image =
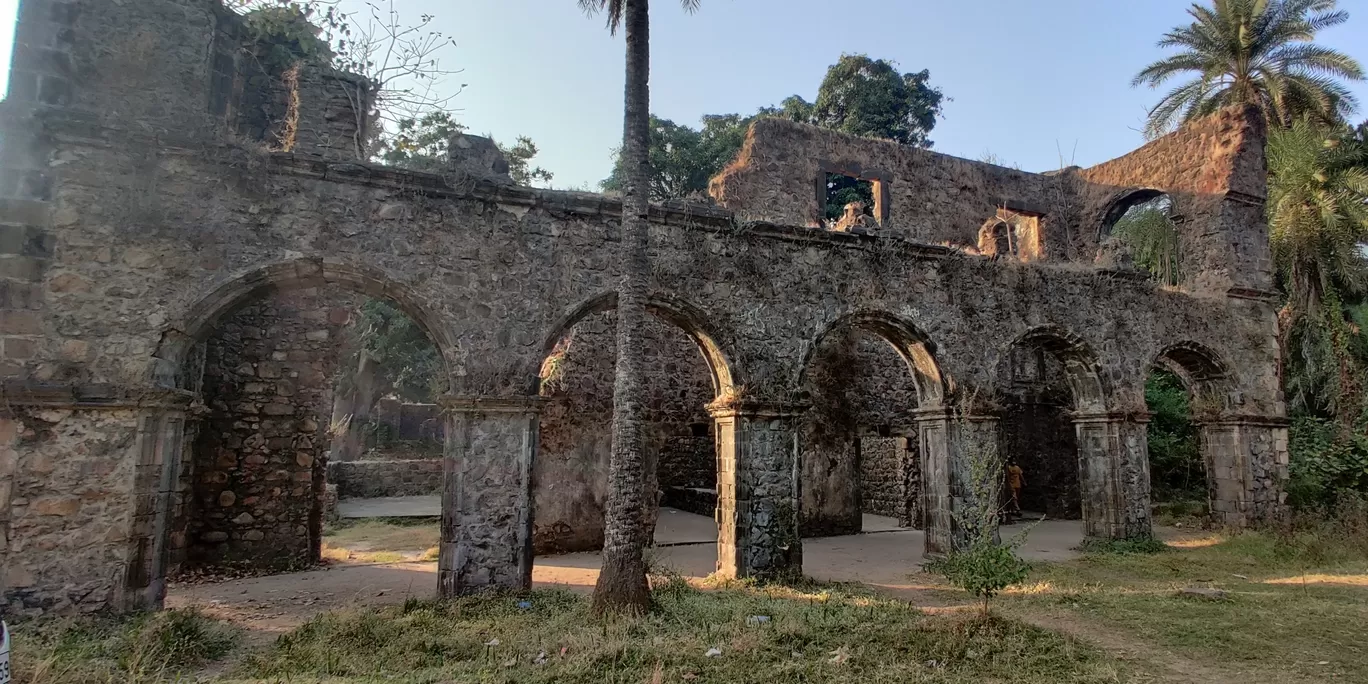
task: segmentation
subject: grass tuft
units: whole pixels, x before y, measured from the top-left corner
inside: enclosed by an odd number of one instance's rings
[[[240,641],[241,631],[210,618],[195,610],[173,610],[122,618],[105,616],[70,619],[39,620],[17,626],[13,637],[16,680],[39,684],[56,684],[98,682],[146,684],[181,681],[183,675],[229,654]]]
[[[703,591],[676,577],[661,577],[655,584],[655,610],[643,617],[594,618],[585,597],[553,590],[518,596],[469,597],[447,602],[409,601],[402,606],[326,614],[279,638],[273,648],[245,662],[239,676],[276,681],[384,681],[392,679],[420,682],[646,682],[658,676],[664,681],[725,682],[1009,681],[1020,682],[1115,681],[1119,666],[1091,648],[1055,634],[1004,619],[983,620],[927,616],[907,603],[870,594],[850,594],[837,587],[747,587]]]

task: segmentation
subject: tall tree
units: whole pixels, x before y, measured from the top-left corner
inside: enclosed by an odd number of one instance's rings
[[[913,73],[900,73],[895,63],[881,59],[875,60],[863,54],[844,54],[829,70],[820,88],[816,102],[811,106],[809,123],[856,136],[887,139],[903,144],[926,148],[933,147],[928,135],[941,111],[943,95],[939,90],[928,86],[929,70]],[[785,101],[784,111],[791,113],[801,113],[807,110],[801,98],[795,97]]]
[[[1336,9],[1336,0],[1212,0],[1211,6],[1193,4],[1187,12],[1195,19],[1189,26],[1172,29],[1157,45],[1162,48],[1179,48],[1179,52],[1149,65],[1134,78],[1132,86],[1147,85],[1154,88],[1179,75],[1192,74],[1196,77],[1170,90],[1150,112],[1145,135],[1154,138],[1171,130],[1176,124],[1212,113],[1223,106],[1250,103],[1259,107],[1270,124],[1285,126],[1304,115],[1312,115],[1327,123],[1337,121],[1355,110],[1356,101],[1340,80],[1362,80],[1363,68],[1346,54],[1311,43],[1319,31],[1344,23],[1349,13]]]
[[[649,0],[578,0],[579,6],[588,13],[606,12],[610,32],[625,28],[626,74],[622,155],[626,169],[623,192],[622,280],[618,295],[614,405],[602,568],[593,595],[593,606],[597,612],[641,612],[649,608],[651,598],[643,553],[647,542],[643,500],[646,472],[642,372],[644,361],[640,331],[644,327],[650,275],[648,251],[651,168],[648,152],[650,143],[649,88]],[[696,10],[700,0],[680,0],[686,11]]]
[[[1355,144],[1355,137],[1347,131],[1328,131],[1302,118],[1285,129],[1271,130],[1268,148],[1270,176],[1268,208],[1271,241],[1280,285],[1288,299],[1280,317],[1286,362],[1286,391],[1293,409],[1335,416],[1343,426],[1351,426],[1362,411],[1364,359],[1353,353],[1363,336],[1353,317],[1353,307],[1368,297],[1368,261],[1363,246],[1368,243],[1368,149]]]

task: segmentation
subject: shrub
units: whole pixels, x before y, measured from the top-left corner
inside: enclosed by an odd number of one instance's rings
[[[989,600],[1004,589],[1025,580],[1030,570],[1030,565],[1016,555],[1016,544],[976,543],[967,550],[954,552],[928,565],[926,570],[942,575],[953,584],[981,600],[981,613],[986,619],[989,615]]]

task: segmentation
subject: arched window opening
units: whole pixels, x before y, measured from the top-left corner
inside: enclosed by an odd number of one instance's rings
[[[1101,231],[1102,238],[1112,237],[1126,247],[1136,266],[1148,272],[1157,283],[1167,286],[1177,286],[1181,281],[1181,259],[1178,226],[1181,219],[1176,215],[1171,197],[1159,191],[1145,190],[1135,192],[1120,199],[1108,210]]]

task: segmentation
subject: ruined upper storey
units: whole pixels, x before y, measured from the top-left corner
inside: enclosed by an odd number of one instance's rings
[[[870,184],[874,205],[868,213],[877,233],[1021,260],[1095,262],[1111,227],[1130,206],[1163,194],[1172,200],[1171,216],[1177,227],[1185,289],[1210,293],[1246,295],[1271,288],[1271,266],[1263,207],[1265,192],[1264,130],[1256,112],[1233,107],[1196,122],[1120,158],[1084,170],[1073,167],[1046,174],[1029,173],[880,140],[863,139],[781,119],[762,119],[752,127],[740,156],[710,183],[713,199],[743,220],[807,226],[842,226],[823,217],[829,179],[842,176]]]

